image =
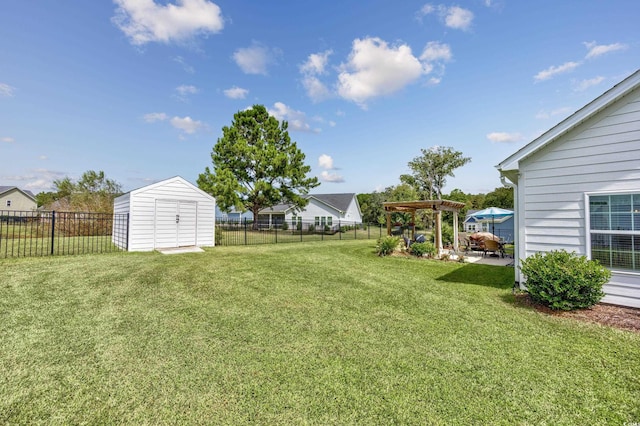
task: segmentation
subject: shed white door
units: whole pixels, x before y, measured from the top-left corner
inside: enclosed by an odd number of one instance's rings
[[[155,248],[164,248],[188,246],[195,245],[196,241],[197,208],[197,203],[189,201],[163,200],[156,200],[155,229]]]

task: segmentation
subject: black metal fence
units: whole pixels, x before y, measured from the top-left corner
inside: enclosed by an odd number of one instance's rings
[[[100,213],[70,212],[8,211],[0,211],[0,258],[98,253],[122,251],[112,242],[117,241],[125,241],[124,247],[125,251],[128,232],[128,214],[119,215]]]
[[[262,244],[287,243],[310,241],[369,239],[377,239],[386,234],[386,227],[379,224],[364,224],[352,222],[340,221],[329,223],[324,221],[314,222],[301,221],[291,222],[279,221],[270,223],[261,221],[256,223],[249,220],[234,221],[222,218],[216,218],[215,241],[217,246],[253,245]]]

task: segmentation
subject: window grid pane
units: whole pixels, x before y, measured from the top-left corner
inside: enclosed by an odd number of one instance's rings
[[[590,229],[599,233],[591,232],[591,257],[600,261],[603,266],[613,269],[624,270],[640,271],[640,194],[618,194],[616,195],[590,196],[589,204]],[[625,231],[624,235],[616,232],[616,231]]]

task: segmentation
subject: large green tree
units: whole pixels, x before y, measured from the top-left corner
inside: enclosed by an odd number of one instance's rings
[[[288,123],[284,121],[280,122],[268,113],[267,109],[261,105],[255,105],[250,109],[235,113],[231,126],[222,127],[223,135],[217,141],[211,153],[213,170],[206,166],[204,173],[200,174],[197,183],[201,189],[215,196],[221,210],[226,211],[232,208],[251,211],[257,220],[259,210],[281,203],[290,203],[301,209],[309,202],[302,196],[319,184],[317,177],[308,177],[311,167],[304,163],[305,155],[290,138],[288,132]]]
[[[421,198],[432,199],[435,197],[442,200],[442,191],[446,184],[446,177],[454,177],[454,170],[465,165],[472,160],[470,157],[464,157],[462,153],[450,147],[435,146],[428,149],[421,149],[422,154],[408,163],[412,173],[403,175],[399,178],[403,183],[407,183],[415,188]]]
[[[486,195],[483,202],[482,208],[494,207],[498,207],[506,209],[514,209],[514,197],[513,188],[507,187],[498,187],[491,192]]]

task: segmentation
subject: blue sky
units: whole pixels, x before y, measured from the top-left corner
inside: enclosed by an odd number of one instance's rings
[[[448,180],[445,193],[457,188],[469,193],[489,192],[500,185],[496,164],[640,68],[640,3],[636,0],[521,1],[517,0],[421,1],[309,1],[135,0],[93,1],[7,0],[0,7],[0,185],[14,185],[37,192],[51,190],[51,181],[68,176],[76,180],[86,170],[101,170],[128,190],[177,175],[193,182],[211,161],[210,154],[223,126],[230,125],[235,112],[263,103],[277,118],[288,121],[291,136],[322,183],[315,192],[369,192],[398,184],[400,175],[408,172],[407,163],[432,146],[451,146],[473,159]]]

